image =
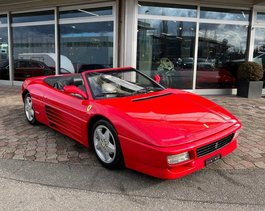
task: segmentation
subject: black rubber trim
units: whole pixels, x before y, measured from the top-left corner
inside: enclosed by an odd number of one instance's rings
[[[131,101],[136,102],[145,100],[161,97],[170,95],[173,93],[165,93],[163,94],[162,94],[151,96],[140,98],[134,99]]]

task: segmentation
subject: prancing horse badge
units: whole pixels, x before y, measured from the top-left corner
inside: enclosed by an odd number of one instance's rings
[[[87,112],[90,112],[91,108],[92,110],[92,105],[89,105],[87,108]]]

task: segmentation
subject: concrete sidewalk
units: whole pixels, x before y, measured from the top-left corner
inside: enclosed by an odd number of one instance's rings
[[[55,163],[62,163],[82,165],[91,165],[96,166],[100,165],[97,161],[93,152],[90,152],[69,138],[43,125],[31,126],[26,122],[23,111],[23,106],[20,94],[20,87],[5,86],[1,85],[0,90],[0,158],[4,159],[27,160],[38,162]],[[257,168],[265,169],[265,98],[251,100],[234,96],[207,96],[207,98],[219,104],[227,109],[240,119],[243,124],[239,140],[239,146],[234,152],[223,159],[212,164],[207,168],[214,169],[252,169]]]

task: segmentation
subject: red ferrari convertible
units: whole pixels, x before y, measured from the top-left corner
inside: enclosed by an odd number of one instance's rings
[[[241,127],[241,123],[229,112],[216,104],[204,98],[188,92],[171,89],[166,89],[134,68],[125,68],[94,70],[85,71],[81,74],[73,74],[30,78],[24,81],[22,88],[22,94],[26,119],[30,124],[42,123],[72,138],[87,147],[93,148],[98,159],[104,166],[111,169],[125,167],[156,177],[167,179],[175,179],[194,172],[232,152],[237,146],[238,131]]]

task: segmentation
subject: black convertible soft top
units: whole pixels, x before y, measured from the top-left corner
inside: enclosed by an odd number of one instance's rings
[[[62,91],[64,90],[64,86],[70,85],[74,85],[78,87],[80,89],[84,91],[85,91],[84,81],[83,80],[81,74],[73,74],[75,75],[65,76],[60,75],[58,76],[48,77],[44,79],[44,82],[53,87],[57,89]]]

